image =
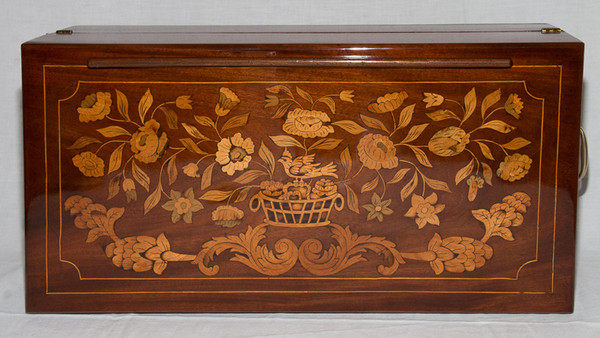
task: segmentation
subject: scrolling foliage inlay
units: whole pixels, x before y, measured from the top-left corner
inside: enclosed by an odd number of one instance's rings
[[[67,148],[73,165],[89,180],[108,179],[106,201],[123,194],[127,204],[143,202],[143,214],[166,212],[173,224],[198,223],[192,216],[208,208],[212,222],[218,227],[231,228],[241,225],[250,214],[264,215],[264,221],[248,225],[246,232],[206,239],[198,254],[175,253],[165,235],[118,237],[114,225],[124,214],[128,206],[111,208],[80,195],[72,195],[63,203],[78,228],[88,230],[88,244],[105,235],[111,242],[104,251],[116,267],[137,272],[152,271],[160,276],[170,262],[192,262],[204,276],[216,275],[221,270],[215,259],[225,251],[231,252],[230,261],[241,263],[263,275],[274,276],[285,274],[298,263],[311,274],[319,276],[333,275],[367,259],[369,251],[382,257],[376,271],[383,276],[393,275],[408,260],[428,262],[434,274],[466,272],[481,268],[494,255],[488,240],[496,236],[513,242],[512,228],[520,226],[532,200],[526,192],[516,192],[507,195],[488,209],[470,208],[472,217],[481,223],[485,232],[480,239],[463,236],[443,237],[436,231],[420,252],[403,251],[389,238],[353,233],[350,224],[341,225],[331,221],[341,213],[371,222],[391,222],[395,213],[421,231],[443,224],[448,199],[465,199],[464,206],[477,200],[481,190],[497,181],[508,185],[526,177],[534,162],[529,154],[514,152],[532,143],[519,135],[501,143],[495,135],[515,133],[513,121],[521,119],[524,108],[523,100],[514,92],[504,97],[500,88],[479,99],[475,87],[459,98],[425,91],[415,103],[404,90],[393,91],[375,98],[353,118],[338,112],[348,105],[354,105],[354,90],[343,88],[337,93],[315,96],[300,87],[277,85],[265,88],[264,109],[280,132],[263,135],[252,133],[246,127],[253,119],[236,92],[226,86],[218,89],[213,111],[194,115],[194,97],[184,94],[166,102],[156,102],[150,87],[131,108],[129,97],[117,88],[114,93],[99,91],[89,94],[73,112],[82,123],[110,122],[108,126],[96,128],[96,133],[79,137]],[[268,227],[300,228],[327,227],[332,241],[326,249],[321,238],[290,239],[281,238],[268,248]],[[461,163],[449,180],[434,173],[448,173],[439,160],[454,157]],[[177,190],[174,185],[184,177],[185,189]],[[414,123],[416,114],[427,118]],[[467,192],[461,196],[454,190]]]

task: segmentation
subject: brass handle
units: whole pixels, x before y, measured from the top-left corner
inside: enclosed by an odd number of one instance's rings
[[[588,149],[587,138],[583,128],[580,128],[580,132],[581,148],[580,153],[581,159],[580,166],[580,170],[579,174],[578,179],[581,180],[586,176],[588,169]]]
[[[320,59],[316,58],[280,58],[248,57],[233,57],[231,58],[97,58],[88,60],[87,68],[94,69],[119,68],[160,68],[183,67],[337,67],[390,68],[512,68],[512,59],[391,59],[345,58]]]

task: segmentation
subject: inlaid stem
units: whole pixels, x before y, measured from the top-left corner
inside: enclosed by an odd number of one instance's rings
[[[412,253],[401,253],[402,257],[406,259],[416,260],[427,261],[432,261],[436,259],[437,257],[436,253],[432,251],[424,251],[426,252]]]
[[[166,251],[161,256],[163,260],[168,261],[193,261],[196,257],[195,255],[181,254],[170,251]]]

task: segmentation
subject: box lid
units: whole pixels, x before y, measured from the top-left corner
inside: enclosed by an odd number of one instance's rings
[[[440,44],[475,43],[552,43],[581,42],[570,35],[551,25],[543,23],[534,24],[490,24],[452,25],[366,25],[276,26],[73,26],[39,37],[28,43],[65,44],[284,44],[412,44],[417,43]]]

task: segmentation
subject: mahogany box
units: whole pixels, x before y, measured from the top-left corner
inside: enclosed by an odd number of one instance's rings
[[[26,236],[26,309],[30,312],[571,312],[573,308],[575,233],[583,56],[584,44],[556,27],[543,24],[514,25],[173,27],[75,26],[22,44]]]

